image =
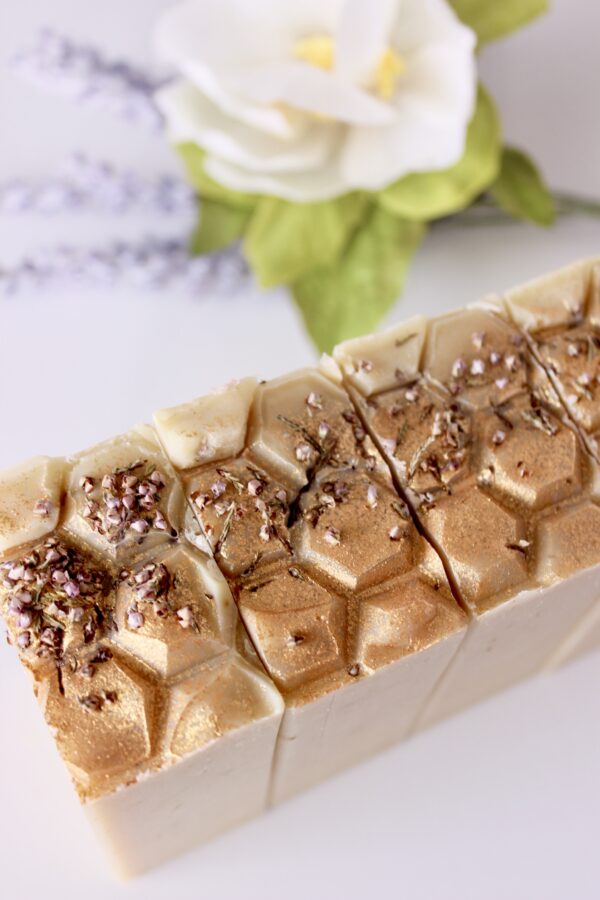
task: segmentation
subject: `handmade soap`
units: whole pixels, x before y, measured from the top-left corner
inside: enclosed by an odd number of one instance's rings
[[[272,761],[283,702],[257,662],[244,651],[246,643],[231,594],[215,563],[183,534],[185,502],[180,487],[150,428],[142,428],[96,447],[68,461],[37,459],[0,477],[0,601],[10,637],[34,679],[34,689],[85,808],[124,875],[141,872],[265,809]]]
[[[428,321],[418,318],[377,336],[346,342],[333,353],[367,429],[385,454],[399,488],[413,508],[431,544],[425,562],[433,572],[446,571],[471,619],[467,636],[422,715],[420,725],[428,724],[540,670],[556,652],[600,594],[600,511],[592,499],[593,465],[576,429],[568,419],[553,384],[532,353],[523,334],[509,318],[502,302],[492,300]]]
[[[600,261],[587,261],[484,302],[428,321],[421,316],[386,332],[343,343],[321,365],[263,383],[249,378],[155,416],[155,429],[143,426],[67,460],[37,459],[0,475],[0,609],[86,810],[124,873],[132,874],[156,865],[392,743],[516,681],[600,645]]]
[[[443,568],[432,572],[423,565],[428,549],[393,486],[386,464],[366,433],[345,391],[318,370],[305,370],[256,386],[244,381],[219,394],[222,404],[206,397],[177,409],[156,413],[155,422],[163,445],[180,471],[190,503],[237,600],[242,619],[266,669],[287,701],[275,759],[271,799],[275,803],[407,735],[465,634],[466,615],[452,597]],[[187,441],[186,456],[177,451]]]
[[[509,314],[517,326],[526,334],[532,353],[546,369],[559,399],[554,409],[564,408],[580,433],[590,455],[593,474],[591,495],[596,501],[600,494],[600,258],[580,262],[508,292],[505,299]],[[564,661],[600,646],[600,589],[594,607],[576,629],[556,657],[556,661]],[[583,526],[580,542],[585,545],[596,540],[593,514],[588,523]]]

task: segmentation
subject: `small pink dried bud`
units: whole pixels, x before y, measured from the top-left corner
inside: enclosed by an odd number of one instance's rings
[[[177,618],[181,627],[185,628],[189,628],[193,623],[193,614],[191,609],[188,605],[177,610]]]
[[[52,573],[52,581],[56,584],[63,585],[69,580],[67,575],[64,571],[56,569]]]
[[[154,522],[154,527],[158,530],[163,531],[167,529],[167,522],[163,514],[158,510],[155,515]]]
[[[80,479],[79,483],[79,487],[83,490],[84,493],[89,494],[94,491],[94,481],[90,476],[85,476]]]
[[[130,528],[139,534],[143,534],[147,532],[149,528],[148,524],[145,520],[140,518],[135,520],[130,524]]]
[[[103,476],[101,484],[104,489],[111,490],[115,488],[116,481],[114,476],[108,474]]]
[[[16,643],[20,649],[26,649],[30,646],[31,642],[31,635],[29,631],[23,631],[17,636]]]
[[[109,493],[105,498],[105,503],[108,509],[118,509],[121,505],[121,500],[117,497]]]
[[[373,363],[369,360],[363,359],[358,362],[358,366],[360,370],[368,373],[373,370]]]
[[[22,590],[13,596],[24,606],[30,605],[33,601],[33,596],[31,592],[24,590]]]
[[[498,365],[502,360],[502,354],[499,352],[494,350],[489,353],[489,360],[492,365]]]
[[[339,530],[332,526],[328,526],[324,533],[324,540],[329,544],[333,546],[339,545],[341,541],[341,536]]]
[[[329,435],[331,431],[331,426],[325,421],[321,421],[318,427],[318,435],[320,440],[325,440]]]
[[[451,369],[451,373],[453,378],[458,378],[462,377],[465,373],[467,368],[465,360],[462,358],[457,358],[453,363]]]
[[[134,495],[130,494],[125,496],[122,501],[123,506],[129,511],[135,508],[137,501]]]
[[[275,496],[277,500],[284,504],[287,503],[287,495],[285,490],[281,489],[276,492]]]
[[[255,502],[255,507],[260,513],[265,514],[267,513],[268,509],[266,502],[262,499],[258,498]]]
[[[567,352],[568,356],[573,357],[578,357],[580,354],[580,350],[577,344],[573,342],[570,342],[567,347]]]
[[[161,473],[156,469],[150,476],[150,480],[153,484],[159,488],[165,485],[164,479]]]
[[[409,388],[405,393],[405,398],[407,402],[412,403],[416,402],[419,396],[418,391],[414,388]]]
[[[221,496],[226,491],[227,487],[226,483],[222,480],[216,480],[211,486],[211,491],[214,497],[217,498]]]
[[[128,627],[133,629],[137,629],[141,628],[144,624],[144,617],[142,613],[138,610],[137,606],[133,606],[128,609],[127,615],[127,623]]]
[[[123,476],[122,482],[124,489],[131,489],[135,487],[138,483],[138,479],[135,475],[130,474]]]
[[[52,513],[54,509],[54,504],[50,500],[46,499],[42,499],[37,502],[34,507],[33,511],[35,515],[44,518],[48,517]]]
[[[259,537],[262,541],[266,542],[270,541],[272,535],[272,531],[271,526],[266,523],[260,526],[259,533]]]
[[[25,612],[20,613],[17,619],[17,624],[19,628],[26,629],[30,627],[32,623],[33,619],[32,613],[28,610],[23,611]]]
[[[75,581],[69,580],[64,584],[64,588],[65,592],[69,598],[74,598],[80,595],[80,587]]]
[[[112,510],[106,515],[106,519],[109,524],[114,525],[121,525],[121,514],[116,510]]]
[[[72,607],[69,612],[69,619],[74,623],[78,623],[83,619],[84,611],[83,607]]]
[[[136,588],[136,594],[139,599],[144,600],[152,600],[156,599],[156,592],[155,588],[147,584],[143,584]]]
[[[154,508],[156,504],[156,500],[154,496],[150,494],[148,494],[141,498],[139,502],[141,507],[146,510],[149,510]]]
[[[84,518],[91,518],[98,512],[98,506],[94,501],[86,503],[83,509],[82,514]],[[55,559],[60,558],[57,553]]]
[[[588,386],[592,380],[591,376],[588,372],[584,372],[579,375],[577,380],[580,385],[584,386]]]
[[[367,492],[367,506],[372,509],[376,509],[378,502],[378,493],[376,485],[369,485]]]
[[[196,506],[201,510],[202,510],[210,503],[211,497],[206,493],[201,493],[196,495],[193,499]]]
[[[307,397],[305,402],[309,408],[315,409],[319,410],[322,409],[322,400],[321,396],[317,393],[311,391]]]
[[[485,332],[481,331],[482,332],[477,332],[473,333],[472,338],[472,343],[474,347],[478,350],[482,348],[486,337]]]
[[[52,548],[47,551],[45,558],[46,562],[55,562],[61,559],[61,554],[54,548]]]
[[[495,386],[500,390],[504,390],[508,385],[508,380],[506,377],[502,377],[495,380]]]
[[[169,607],[167,603],[163,600],[158,599],[153,602],[153,610],[156,616],[160,618],[164,618],[168,615]]]
[[[12,581],[16,581],[20,580],[23,576],[25,571],[25,567],[21,564],[11,566],[8,572],[8,578]]]
[[[507,369],[511,372],[515,372],[518,368],[518,360],[516,356],[512,354],[506,356],[504,361]]]
[[[310,445],[306,443],[302,443],[296,446],[295,455],[298,461],[303,462],[307,462],[310,460],[312,451]]]
[[[252,496],[259,496],[263,491],[263,486],[262,482],[257,479],[252,479],[248,482],[247,487],[248,493]]]
[[[497,429],[494,433],[492,437],[492,443],[497,446],[503,444],[506,439],[506,432],[501,429]]]
[[[473,360],[470,367],[470,374],[476,376],[483,375],[485,371],[485,364],[482,359],[476,358],[478,359]]]
[[[384,438],[380,440],[384,451],[387,455],[392,456],[395,454],[397,448],[397,444],[396,440],[389,438]]]
[[[92,663],[87,662],[80,665],[79,671],[80,675],[86,678],[92,678],[95,672],[95,669]]]
[[[134,578],[135,584],[144,584],[151,578],[153,569],[154,568],[152,565],[148,565],[135,574]]]
[[[389,531],[389,536],[390,540],[395,541],[399,541],[402,535],[402,531],[399,525],[394,525]]]

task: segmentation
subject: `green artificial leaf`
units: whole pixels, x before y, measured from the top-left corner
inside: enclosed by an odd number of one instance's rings
[[[536,166],[528,156],[515,148],[505,147],[503,151],[500,174],[497,180],[490,189],[490,193],[495,202],[506,212],[515,217],[529,221],[542,226],[550,226],[555,220],[555,205],[552,196]]]
[[[194,255],[201,255],[213,252],[227,246],[243,235],[251,214],[251,210],[203,199],[201,204],[199,221],[193,233],[190,244],[190,252]]]
[[[183,161],[189,181],[195,189],[202,197],[236,206],[250,209],[254,207],[258,199],[258,195],[234,191],[216,182],[207,175],[204,168],[205,153],[200,147],[191,143],[180,143],[175,146]]]
[[[424,224],[404,220],[390,213],[384,208],[373,205],[368,215],[357,230],[338,264],[311,271],[293,285],[294,298],[301,311],[309,333],[321,351],[330,351],[337,342],[372,330],[396,300],[402,289],[409,263],[425,232]]]
[[[244,252],[262,287],[291,283],[310,270],[335,263],[341,254],[350,236],[363,214],[368,201],[366,195],[359,193],[352,193],[329,200],[303,204],[290,202],[272,197],[261,198],[254,212],[247,231],[244,246]]]
[[[498,39],[525,25],[541,14],[547,11],[548,5],[547,0],[450,0],[452,6],[459,17],[465,24],[474,30],[480,43]]]
[[[488,93],[480,86],[478,93],[475,111],[468,128],[464,154],[457,164],[444,170],[411,174],[404,177],[380,193],[380,201],[389,211],[406,218],[422,221],[426,221],[448,215],[466,207],[496,179],[500,165],[500,128],[497,113],[493,102]]]

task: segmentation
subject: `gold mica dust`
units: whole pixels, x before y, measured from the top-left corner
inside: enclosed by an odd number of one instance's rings
[[[582,477],[581,449],[578,437],[574,431],[549,414],[540,419],[531,408],[530,396],[526,395],[513,401],[502,407],[500,416],[490,411],[480,415],[481,432],[480,439],[482,467],[494,472],[486,488],[499,499],[530,510],[537,510],[573,495],[581,489]],[[543,422],[548,426],[544,431]]]
[[[461,594],[469,605],[477,608],[486,600],[511,588],[515,588],[526,580],[528,572],[525,554],[514,548],[525,536],[524,524],[516,515],[502,507],[492,498],[483,493],[470,481],[461,486],[460,490],[450,496],[441,498],[432,509],[423,514],[424,524],[437,542],[449,564],[457,581]]]
[[[183,756],[200,748],[212,740],[270,714],[269,703],[257,678],[245,665],[224,658],[223,663],[210,671],[201,673],[178,685],[174,690],[174,701],[183,707],[171,740],[171,752],[177,756]]]
[[[540,522],[537,533],[539,559],[538,564],[540,573],[543,577],[565,579],[584,569],[600,563],[600,509],[593,503],[585,502],[574,507],[564,509]]]
[[[346,604],[340,597],[314,583],[301,573],[293,574],[283,568],[262,584],[243,589],[239,597],[239,608],[245,625],[270,675],[278,686],[291,690],[342,667],[344,663],[346,620]]]
[[[573,418],[587,432],[596,431],[600,426],[600,342],[600,337],[590,325],[583,325],[578,327],[543,333],[536,337],[538,349],[543,362],[554,374],[559,383]]]

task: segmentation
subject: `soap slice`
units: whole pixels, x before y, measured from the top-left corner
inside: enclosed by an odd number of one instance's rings
[[[564,409],[580,433],[592,459],[593,483],[591,494],[596,501],[600,495],[600,258],[581,261],[509,291],[505,298],[507,307],[514,322],[527,336],[532,352],[546,370]],[[600,646],[600,593],[594,608],[579,625],[556,656],[555,662],[566,661]],[[591,521],[586,540],[594,540]]]
[[[166,451],[178,444],[177,430],[194,420],[199,446],[210,443],[212,460],[204,462],[192,453],[187,467],[178,467],[187,495],[218,564],[228,579],[245,625],[267,671],[285,698],[286,708],[276,754],[271,801],[280,801],[407,735],[465,635],[466,616],[454,600],[443,570],[429,571],[424,564],[427,548],[393,487],[386,464],[365,431],[347,393],[319,370],[304,370],[257,386],[246,419],[230,421],[224,413],[241,405],[232,395],[246,390],[246,385],[229,386],[222,407],[204,397],[179,410],[156,413],[155,422]],[[245,446],[232,455],[230,437],[236,426]]]
[[[276,737],[282,714],[282,700],[259,666],[242,651],[246,644],[232,596],[214,561],[183,536],[183,494],[151,428],[145,427],[86,451],[68,461],[39,459],[1,475],[0,544],[0,606],[12,641],[33,677],[35,692],[84,807],[123,875],[139,874],[265,809]]]
[[[333,352],[365,425],[388,459],[400,492],[406,496],[431,543],[425,560],[432,573],[440,573],[443,563],[471,619],[467,636],[419,722],[427,725],[540,670],[590,608],[600,593],[600,540],[582,541],[583,522],[600,527],[600,511],[591,500],[592,466],[576,429],[566,418],[555,388],[529,351],[526,339],[509,319],[500,300],[491,300],[429,321],[415,320],[374,338],[344,343]]]

